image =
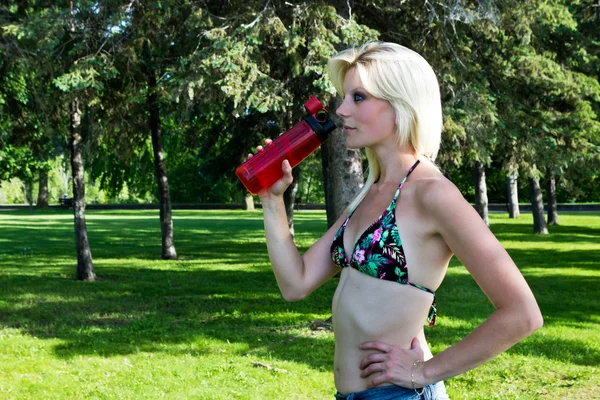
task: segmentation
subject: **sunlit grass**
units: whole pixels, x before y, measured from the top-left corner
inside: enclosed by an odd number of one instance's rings
[[[333,333],[310,322],[328,319],[336,283],[333,279],[302,302],[288,303],[281,298],[268,262],[261,212],[223,211],[175,211],[174,216],[176,246],[180,260],[160,261],[160,228],[157,210],[88,211],[88,232],[98,280],[92,284],[73,280],[76,263],[72,213],[54,209],[29,215],[27,211],[0,212],[0,398],[65,399],[77,398],[114,399],[164,398],[235,399],[333,399]],[[491,214],[492,229],[522,270],[537,298],[545,318],[544,328],[484,366],[446,382],[452,399],[588,399],[598,397],[600,353],[600,301],[597,294],[600,281],[600,214],[561,214],[561,226],[550,227],[551,236],[533,236],[530,214],[513,221],[500,214]],[[454,259],[438,294],[438,326],[425,329],[432,350],[437,353],[463,338],[494,310],[465,269]],[[318,211],[296,213],[297,244],[304,250],[326,229],[325,213]],[[289,373],[271,371],[253,366],[252,362],[262,362]]]

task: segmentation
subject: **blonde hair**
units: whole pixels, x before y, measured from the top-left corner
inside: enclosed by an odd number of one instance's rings
[[[437,155],[440,146],[442,125],[442,113],[439,86],[435,73],[425,59],[417,53],[398,44],[385,42],[369,42],[358,48],[351,48],[341,52],[329,60],[328,65],[329,78],[339,94],[344,99],[343,83],[347,72],[351,69],[355,69],[366,91],[373,96],[388,101],[394,110],[397,140],[400,147],[408,144],[419,154],[423,155],[433,162]],[[374,152],[367,148],[366,153],[369,166],[367,179],[362,189],[349,206],[351,210],[357,207],[380,174],[380,165]]]

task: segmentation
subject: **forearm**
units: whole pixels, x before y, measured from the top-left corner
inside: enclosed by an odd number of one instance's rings
[[[428,384],[443,380],[460,374],[476,367],[488,361],[541,327],[542,321],[537,305],[533,304],[528,307],[524,306],[521,310],[498,309],[476,329],[462,340],[438,354],[423,365],[423,375],[424,383]]]
[[[304,266],[302,258],[294,243],[287,221],[285,206],[282,197],[278,196],[263,200],[264,224],[268,253],[278,285],[284,298],[289,301],[299,300],[305,296],[303,292],[302,285],[304,273]]]

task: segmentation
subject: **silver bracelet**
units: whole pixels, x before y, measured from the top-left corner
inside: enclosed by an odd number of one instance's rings
[[[413,362],[413,363],[411,371],[411,379],[412,387],[418,395],[422,395],[424,391],[424,387],[423,389],[422,387],[420,393],[415,386],[414,375],[414,371],[416,366],[420,364],[420,365],[424,364],[424,361],[418,359]]]

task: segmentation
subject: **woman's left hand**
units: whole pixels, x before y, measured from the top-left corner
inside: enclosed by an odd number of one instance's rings
[[[413,372],[413,366],[416,360],[424,360],[424,353],[416,336],[412,341],[410,349],[403,349],[377,341],[365,342],[358,347],[362,350],[375,350],[363,359],[360,365],[361,372],[361,378],[366,378],[374,374],[378,374],[370,383],[369,388],[376,387],[385,382],[408,388],[413,388],[413,378],[412,374],[414,373],[414,383],[415,387],[422,387],[424,379],[423,374],[423,363],[417,363]]]

